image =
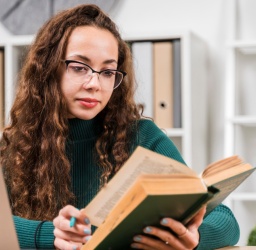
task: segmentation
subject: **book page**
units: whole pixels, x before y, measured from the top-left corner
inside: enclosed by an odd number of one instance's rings
[[[248,170],[252,169],[252,167],[250,164],[246,163],[240,163],[242,164],[235,165],[230,168],[219,169],[219,172],[215,172],[211,174],[203,175],[203,179],[208,186],[213,185],[216,183],[225,179],[227,179],[233,176],[235,176]]]
[[[221,180],[218,182],[214,183],[214,187],[215,187],[221,191],[208,203],[207,210],[207,214],[214,208],[219,204],[232,192],[249,176],[255,171],[255,168],[250,168],[248,170],[238,174],[226,179]]]
[[[118,172],[100,192],[96,196],[85,209],[85,212],[90,219],[92,225],[98,226],[101,224],[120,198],[124,195],[134,182],[140,174],[182,174],[189,175],[194,177],[198,175],[191,169],[185,165],[179,162],[172,159],[153,152],[142,147],[138,147],[131,156],[128,160]]]
[[[215,175],[215,174],[220,172],[226,169],[232,168],[235,166],[242,164],[242,159],[241,159],[236,155],[229,157],[215,162],[208,165],[205,169],[202,174],[203,179],[204,178]]]

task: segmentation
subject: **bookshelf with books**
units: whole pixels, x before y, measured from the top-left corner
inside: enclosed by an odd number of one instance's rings
[[[206,90],[207,81],[206,76],[207,69],[206,58],[206,44],[197,36],[189,31],[180,31],[176,32],[168,31],[169,32],[131,34],[125,35],[124,38],[131,46],[132,52],[136,51],[136,45],[141,54],[144,50],[144,55],[137,57],[133,54],[134,60],[134,66],[136,71],[139,66],[142,73],[144,84],[136,73],[139,87],[141,92],[140,97],[147,98],[146,102],[151,105],[145,109],[145,114],[154,117],[154,85],[160,90],[163,88],[162,83],[154,83],[153,69],[154,65],[149,65],[152,60],[152,53],[148,52],[154,43],[169,43],[172,48],[172,59],[173,67],[169,68],[165,66],[165,73],[169,73],[172,78],[173,84],[171,84],[173,93],[179,93],[174,95],[168,94],[177,100],[171,100],[174,106],[172,112],[176,114],[172,125],[161,127],[174,142],[181,152],[188,165],[193,167],[199,172],[204,168],[207,161],[207,156],[206,135],[207,131],[206,114],[207,101]],[[5,119],[8,120],[9,112],[12,104],[15,91],[15,85],[16,79],[20,66],[20,62],[25,53],[27,48],[33,40],[34,35],[24,36],[16,36],[8,35],[0,39],[0,48],[5,49],[5,89],[4,93],[5,97]],[[141,50],[142,43],[149,45]],[[148,74],[147,70],[151,71]]]
[[[241,16],[241,3],[239,4],[237,0],[229,0],[228,4],[229,14],[229,34],[226,51],[226,70],[225,93],[224,148],[224,156],[238,154],[254,166],[256,162],[255,147],[256,149],[256,123],[255,100],[256,85],[255,84],[256,74],[255,70],[256,64],[256,39],[242,37],[237,28],[242,26],[238,22],[238,12]],[[232,209],[239,223],[241,231],[241,236],[238,245],[246,245],[248,240],[249,234],[256,224],[255,210],[256,202],[256,184],[255,180],[256,176],[255,173],[244,183],[226,200],[226,204]]]
[[[162,128],[182,128],[181,113],[181,82],[180,43],[181,43],[180,39],[170,39],[172,40],[138,41],[132,41],[130,44],[132,51],[134,61],[134,65],[137,81],[136,102],[142,104],[144,108],[144,115],[146,116],[153,117],[156,124]]]
[[[206,90],[207,86],[207,50],[205,42],[192,32],[188,31],[166,32],[135,34],[129,34],[125,38],[130,45],[133,55],[135,72],[137,80],[136,101],[144,105],[145,111],[145,116],[149,116],[153,118],[157,125],[165,131],[178,147],[188,165],[193,167],[197,172],[201,172],[207,162],[207,121],[206,117],[207,101],[207,94]],[[164,112],[156,114],[159,110]]]

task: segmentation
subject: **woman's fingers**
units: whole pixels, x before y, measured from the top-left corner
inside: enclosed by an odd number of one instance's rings
[[[184,249],[184,243],[173,234],[169,231],[167,229],[165,230],[159,228],[153,227],[147,227],[142,231],[145,233],[149,235],[153,235],[157,237],[160,241],[162,244],[158,246],[162,248],[160,249],[168,249],[172,248],[177,249]],[[144,240],[146,244],[151,243],[149,244],[153,244],[153,241],[149,238],[147,239],[143,239],[143,242]],[[154,242],[154,244],[157,244],[157,242]],[[165,246],[163,245],[169,245],[167,246],[163,247]],[[189,246],[191,244],[190,242]]]
[[[147,250],[165,250],[178,249],[182,250],[187,249],[194,249],[198,245],[199,241],[199,235],[198,228],[201,224],[206,211],[206,207],[203,207],[190,221],[187,225],[184,225],[180,222],[171,218],[162,218],[161,223],[166,229],[148,226],[143,231],[143,232],[149,236],[142,235],[137,235],[133,238],[134,242],[132,243],[132,247],[135,248]],[[156,237],[148,237],[151,235]]]
[[[65,240],[77,242],[86,243],[88,240],[88,235],[80,235],[76,233],[72,232],[64,231],[57,228],[55,228],[54,231],[54,235],[56,238],[60,238]]]
[[[82,244],[81,243],[71,242],[64,240],[60,238],[55,238],[54,245],[57,249],[64,250],[80,250],[82,246]]]
[[[149,237],[141,236],[143,235],[138,235],[134,237],[134,242],[131,244],[132,248],[138,249],[149,250],[176,250],[180,248],[176,248],[168,244],[166,244],[166,242],[158,240]],[[181,248],[179,249],[183,249],[185,248]]]
[[[81,211],[80,211],[74,207],[69,205],[60,210],[59,214],[53,221],[54,227],[64,231],[67,231],[77,233],[83,236],[91,234],[91,231],[90,226],[91,228],[90,222],[88,218],[81,209]],[[71,217],[75,218],[75,222],[74,225],[71,225]]]
[[[203,221],[204,216],[206,212],[206,206],[204,206],[204,207],[200,209],[198,213],[194,216],[188,224],[188,226],[189,228],[189,225],[193,225],[198,228],[202,223]]]
[[[165,218],[161,220],[161,223],[162,225],[170,228],[172,232],[174,232],[178,238],[182,238],[187,237],[187,235],[188,229],[180,222],[170,218]]]
[[[76,208],[74,206],[68,205],[66,206],[59,211],[59,215],[65,217],[79,217],[80,215],[80,211]]]
[[[85,223],[76,222],[74,226],[72,227],[70,227],[70,220],[67,219],[62,217],[57,217],[53,220],[53,224],[55,227],[56,228],[62,231],[65,231],[74,233],[78,234],[82,236],[89,235],[91,234],[91,230],[90,225],[85,225]]]
[[[89,238],[91,234],[91,228],[90,221],[82,209],[81,211],[70,205],[68,205],[59,211],[59,215],[53,220],[53,225],[55,226],[54,233],[55,239],[54,244],[56,248],[61,249],[69,250],[70,249],[75,250],[73,249],[79,250],[82,245],[82,243],[86,243]],[[72,220],[75,223],[71,223]]]

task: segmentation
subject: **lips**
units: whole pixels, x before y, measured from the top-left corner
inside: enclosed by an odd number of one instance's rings
[[[78,99],[78,100],[82,106],[86,107],[87,108],[93,108],[100,102],[96,99],[88,98],[80,98],[82,99]]]

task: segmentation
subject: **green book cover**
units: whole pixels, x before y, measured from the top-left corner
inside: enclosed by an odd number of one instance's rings
[[[138,234],[142,234],[143,230],[146,226],[151,226],[164,227],[160,225],[160,220],[165,217],[170,217],[180,221],[182,221],[191,216],[196,211],[212,197],[215,193],[210,192],[208,193],[184,194],[174,195],[154,195],[148,196],[142,201],[138,207],[137,207],[109,233],[99,245],[94,250],[124,250],[129,249],[132,242],[133,237]],[[97,229],[95,234],[96,235],[92,237],[97,237]],[[217,189],[213,189],[214,192],[218,191]]]

